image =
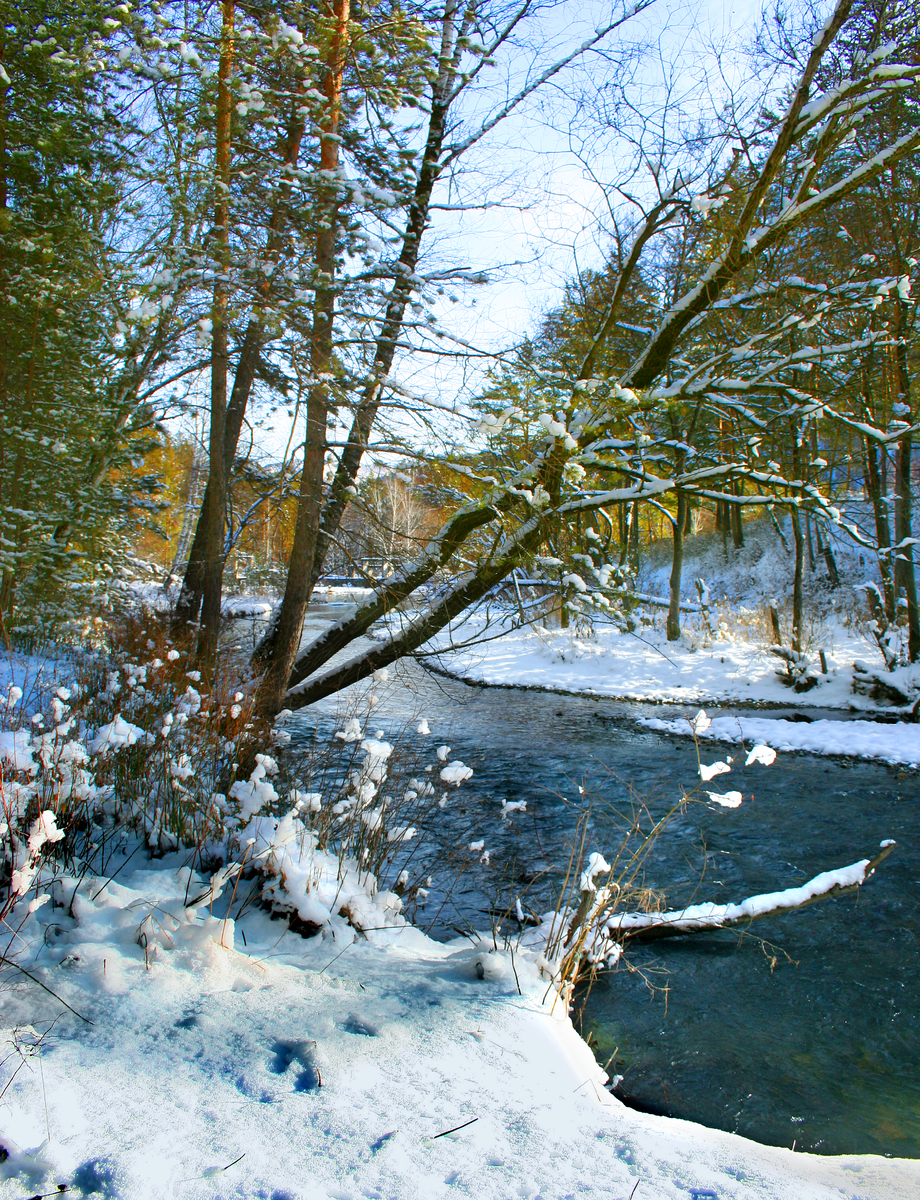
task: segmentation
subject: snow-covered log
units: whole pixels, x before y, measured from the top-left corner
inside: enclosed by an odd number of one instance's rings
[[[853,693],[867,696],[878,701],[883,701],[898,707],[898,712],[916,715],[917,706],[920,702],[920,696],[912,686],[907,670],[903,668],[885,671],[876,669],[858,659],[853,665]]]
[[[849,866],[821,873],[801,886],[747,898],[738,904],[703,903],[689,906],[681,910],[653,913],[626,913],[618,915],[609,922],[607,928],[610,935],[618,940],[646,940],[744,926],[759,918],[780,915],[803,908],[819,901],[854,891],[869,880],[878,866],[896,846],[895,841],[883,841],[875,858],[861,860]]]

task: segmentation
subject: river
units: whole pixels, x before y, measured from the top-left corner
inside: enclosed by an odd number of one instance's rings
[[[916,1068],[920,1019],[920,839],[920,777],[881,764],[781,753],[773,767],[737,765],[718,782],[744,793],[744,803],[734,811],[696,802],[674,817],[648,854],[645,882],[666,892],[669,908],[691,902],[732,900],[801,883],[822,871],[872,856],[881,840],[894,837],[899,845],[864,889],[790,915],[756,922],[747,934],[728,931],[630,947],[626,966],[601,976],[581,999],[581,1029],[617,1081],[614,1094],[637,1108],[732,1131],[762,1142],[830,1154],[867,1153],[920,1157],[920,1079]],[[408,661],[392,669],[367,728],[404,744],[422,716],[431,724],[428,754],[441,741],[475,771],[437,821],[425,845],[412,847],[415,864],[433,872],[431,892],[415,918],[437,938],[453,937],[461,928],[488,928],[494,911],[521,896],[526,906],[550,908],[579,810],[591,803],[589,848],[611,854],[620,840],[617,815],[643,804],[657,818],[699,782],[693,742],[641,729],[633,721],[638,714],[680,715],[680,706],[639,705],[519,690],[475,688],[444,678]],[[292,721],[293,752],[341,728],[343,699],[330,698]],[[474,862],[458,884],[450,882],[452,843],[485,840],[490,863]],[[501,800],[526,801],[527,811],[502,819]],[[311,615],[312,630],[334,613],[318,608]],[[703,754],[707,761],[724,755],[711,743]]]

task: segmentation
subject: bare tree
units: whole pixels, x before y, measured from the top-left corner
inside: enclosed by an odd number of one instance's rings
[[[319,520],[299,519],[284,598],[253,658],[262,671],[261,702],[264,711],[278,710],[299,647],[307,601],[321,573],[330,542],[340,523],[371,434],[406,321],[407,308],[421,281],[416,272],[436,184],[466,153],[538,89],[652,2],[635,0],[579,46],[541,70],[484,121],[454,142],[449,142],[456,107],[487,64],[538,6],[527,0],[496,20],[488,3],[461,5],[459,0],[446,0],[440,19],[440,35],[435,77],[432,85],[425,143],[415,182],[393,280],[374,342],[372,361],[357,405],[346,445],[341,452],[328,495],[322,500],[322,467],[318,458],[301,493],[301,509],[313,511],[322,503]],[[489,39],[470,56],[475,34]]]
[[[845,281],[833,289],[790,279],[760,279],[731,294],[728,287],[831,209],[920,148],[920,131],[902,130],[867,160],[839,154],[855,128],[895,87],[912,86],[919,68],[871,59],[856,77],[824,94],[814,91],[817,71],[850,14],[851,1],[842,0],[817,36],[780,117],[765,120],[755,134],[762,151],[750,154],[745,171],[733,180],[733,201],[722,233],[694,284],[671,306],[632,364],[615,380],[596,380],[593,371],[604,341],[616,322],[616,308],[645,246],[675,206],[701,211],[706,202],[689,203],[678,187],[666,192],[638,226],[609,312],[572,383],[568,400],[553,413],[541,414],[545,435],[536,456],[510,481],[458,511],[420,555],[351,616],[325,632],[296,657],[283,703],[298,708],[333,692],[416,649],[536,551],[557,524],[620,502],[655,501],[673,492],[743,505],[807,503],[833,520],[840,516],[818,486],[806,479],[785,476],[779,464],[760,460],[754,450],[765,421],[749,404],[754,397],[775,396],[779,408],[793,404],[801,421],[823,407],[795,385],[797,370],[807,364],[858,353],[878,338],[871,330],[860,339],[779,352],[789,328],[815,326],[832,307],[872,307],[880,286],[878,280]],[[659,474],[654,438],[642,413],[676,400],[709,405],[714,412],[741,423],[747,434],[736,457],[699,463],[691,458],[671,475]],[[475,534],[489,529],[493,536],[473,567],[455,569],[454,582],[384,642],[324,675],[317,675],[330,658],[449,563]],[[739,344],[712,351],[695,336],[711,314],[767,304],[773,314],[763,330]],[[623,478],[620,487],[589,489],[583,485],[585,466]],[[635,436],[627,442],[608,433],[626,407]],[[881,446],[905,437],[866,425],[865,432]],[[782,312],[776,302],[791,294],[801,302],[799,310]],[[692,334],[704,351],[685,358]],[[747,484],[741,496],[726,485],[738,480]],[[895,281],[887,280],[880,287],[887,295]]]

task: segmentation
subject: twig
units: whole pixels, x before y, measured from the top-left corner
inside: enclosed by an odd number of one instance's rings
[[[479,1117],[475,1117],[470,1120],[458,1126],[442,1132],[434,1136],[432,1140],[446,1136],[454,1132],[461,1130],[478,1121]]]
[[[144,844],[142,841],[139,841],[137,846],[118,868],[106,881],[90,899],[92,903],[101,893],[115,878]]]
[[[65,1001],[51,989],[40,980],[19,964],[5,956],[0,956],[0,963],[4,963],[20,971],[50,995],[61,1003],[67,1009],[81,1020],[90,1025],[94,1025],[94,1022],[83,1016],[74,1009]]]
[[[677,664],[675,663],[657,646],[643,638],[631,630],[629,635],[634,637],[656,651],[667,661],[673,666],[677,667]]]

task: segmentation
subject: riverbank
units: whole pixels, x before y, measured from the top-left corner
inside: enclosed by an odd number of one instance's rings
[[[872,663],[873,649],[866,638],[839,625],[827,636],[826,671],[817,668],[815,685],[800,694],[782,683],[777,673],[780,661],[741,627],[702,640],[694,635],[669,643],[655,625],[631,635],[603,625],[589,635],[573,629],[515,628],[510,618],[485,619],[472,613],[431,643],[426,665],[453,678],[475,685],[524,688],[629,702],[762,709],[803,710],[799,720],[720,717],[707,736],[723,740],[754,739],[779,749],[872,758],[891,763],[915,766],[920,762],[920,726],[898,719],[893,708],[854,693],[855,664]],[[808,709],[852,711],[864,715],[865,719],[837,721],[808,717]],[[686,723],[651,720],[650,727],[671,733],[690,733]],[[900,677],[911,686],[920,686],[920,666],[902,670]]]
[[[494,1200],[597,1197],[675,1200],[825,1200],[842,1195],[866,1200],[906,1200],[920,1189],[920,1161],[851,1155],[829,1158],[765,1146],[728,1133],[627,1109],[606,1091],[604,1074],[553,998],[536,962],[483,941],[434,942],[400,919],[372,920],[360,935],[338,914],[320,936],[302,940],[249,901],[249,881],[219,902],[213,876],[190,869],[192,851],[149,859],[130,843],[106,852],[105,874],[62,877],[10,913],[11,947],[27,975],[8,962],[0,1002],[5,1050],[0,1199],[16,1200],[66,1184],[71,1195],[130,1200],[176,1197],[329,1200],[473,1196]],[[367,894],[368,906],[382,905],[387,893]]]
[[[2,993],[6,1048],[19,1069],[6,1088],[0,1197],[19,1200],[26,1189],[47,1191],[66,1181],[70,1194],[134,1200],[167,1197],[333,1200],[473,1196],[487,1200],[568,1200],[577,1196],[647,1200],[831,1200],[842,1195],[863,1200],[909,1200],[920,1190],[920,1162],[865,1156],[827,1158],[764,1146],[690,1123],[632,1112],[607,1093],[602,1072],[530,963],[467,941],[439,945],[409,925],[368,932],[362,940],[300,939],[257,909],[227,922],[186,905],[209,884],[172,856],[135,870],[127,863],[116,882],[84,878],[71,916],[57,903],[29,914],[20,932],[33,974],[50,992],[23,976]]]
[[[770,642],[761,638],[759,626],[747,627],[741,623],[706,637],[690,632],[678,642],[668,642],[658,625],[643,626],[632,633],[623,633],[610,624],[600,624],[590,633],[572,629],[548,629],[541,625],[516,629],[514,616],[495,615],[490,621],[475,611],[457,621],[429,645],[434,663],[455,676],[474,683],[507,684],[594,695],[617,700],[659,703],[772,705],[786,707],[847,709],[852,702],[863,703],[853,692],[853,662],[868,660],[882,666],[877,649],[866,638],[839,625],[827,632],[825,654],[827,672],[822,672],[817,654],[811,655],[817,682],[809,691],[798,693],[782,683],[776,673],[782,662],[770,653]],[[920,686],[920,667],[916,668],[916,683]]]

